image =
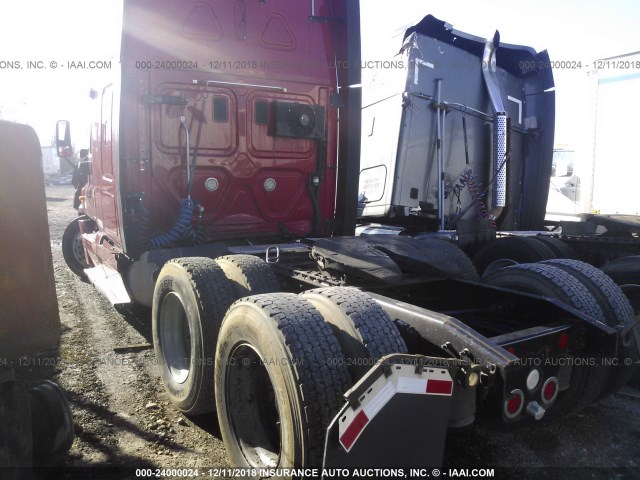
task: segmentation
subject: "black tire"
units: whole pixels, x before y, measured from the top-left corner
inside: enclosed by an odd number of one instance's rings
[[[572,275],[590,291],[603,311],[606,324],[612,327],[627,326],[635,323],[635,315],[631,305],[622,291],[615,282],[600,270],[591,265],[577,260],[563,259],[552,259],[541,263],[558,267]],[[609,370],[610,382],[606,394],[613,393],[626,384],[633,375],[636,369],[636,361],[638,361],[638,351],[632,331],[626,340],[624,350],[618,354],[619,367],[612,366]],[[626,358],[631,358],[633,363],[628,366],[623,363]]]
[[[231,255],[219,257],[215,260],[220,266],[224,272],[227,278],[232,285],[237,298],[258,294],[273,293],[281,291],[279,283],[269,264],[257,257],[249,255]]]
[[[578,256],[575,250],[562,240],[558,238],[545,235],[539,235],[535,237],[535,239],[547,246],[552,252],[556,258],[563,259],[578,259]]]
[[[86,281],[87,277],[84,270],[91,267],[86,260],[82,241],[82,237],[80,232],[79,221],[87,217],[78,217],[71,222],[65,229],[62,240],[62,251],[64,259],[67,265],[77,276]]]
[[[326,429],[344,403],[342,396],[350,386],[349,376],[336,339],[318,311],[307,301],[294,294],[277,293],[244,298],[235,303],[228,312],[223,322],[216,351],[215,386],[217,410],[220,429],[231,463],[235,467],[278,468],[302,468],[322,466]]]
[[[505,237],[494,240],[483,246],[474,256],[473,263],[481,276],[494,261],[506,259],[512,260],[518,263],[533,263],[544,260],[555,258],[554,254],[546,245],[535,238],[531,237],[524,237],[515,236],[511,237]]]
[[[74,439],[74,431],[72,413],[68,402],[62,389],[50,380],[46,381],[28,391],[30,408],[32,416],[33,434],[33,464],[40,467],[51,467],[60,465],[71,447]]]
[[[576,280],[574,276],[555,266],[540,264],[521,264],[501,269],[490,276],[484,281],[491,285],[504,287],[557,299],[590,316],[600,322],[604,323],[604,313],[596,300],[586,287]],[[560,392],[547,417],[554,418],[569,413],[574,413],[590,405],[599,399],[607,386],[609,377],[605,368],[593,368],[585,362],[585,364],[574,365],[572,371],[570,385],[567,389]]]
[[[383,356],[394,353],[407,353],[407,347],[397,328],[387,313],[370,297],[365,293],[351,287],[331,287],[311,290],[304,293],[300,296],[308,301],[315,307],[330,326],[340,345],[342,353],[348,365],[350,375],[354,384]]]
[[[425,248],[436,248],[447,253],[451,261],[459,267],[461,274],[458,278],[464,280],[480,281],[480,276],[476,268],[471,260],[464,251],[454,244],[445,240],[425,238],[426,239],[417,239],[423,244]]]
[[[612,326],[624,325],[632,323],[635,316],[632,307],[622,291],[615,283],[615,282],[600,270],[584,262],[568,259],[554,259],[541,262],[542,264],[551,265],[561,269],[575,276],[581,283],[587,287],[602,308],[606,324]]]
[[[624,285],[631,284],[640,285],[640,255],[635,255],[618,258],[611,261],[602,266],[601,269],[605,274],[612,278],[615,283],[619,285]]]
[[[159,274],[154,293],[152,311],[152,331],[154,347],[163,383],[170,400],[185,414],[194,415],[211,412],[215,409],[213,386],[215,349],[220,325],[228,308],[236,299],[233,289],[218,264],[213,259],[202,257],[177,258],[166,263]]]
[[[618,286],[627,285],[640,285],[640,255],[629,256],[621,257],[611,261],[600,267],[601,270],[615,282]],[[636,371],[628,383],[636,388],[640,389],[640,368],[636,368]],[[636,347],[640,342],[640,327],[635,327],[633,330]],[[633,305],[637,308],[637,304]]]

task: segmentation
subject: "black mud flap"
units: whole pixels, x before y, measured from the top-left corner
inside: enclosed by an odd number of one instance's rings
[[[327,432],[323,469],[372,467],[389,468],[440,467],[443,455],[446,433],[453,401],[454,385],[460,368],[448,359],[443,359],[409,355],[391,355],[385,357],[345,394],[348,402],[332,422]]]

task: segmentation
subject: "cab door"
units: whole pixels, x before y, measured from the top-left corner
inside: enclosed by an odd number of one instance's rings
[[[96,187],[96,198],[102,221],[102,228],[109,239],[117,245],[121,246],[120,231],[120,220],[118,216],[118,189],[116,183],[115,156],[117,145],[117,135],[114,111],[114,104],[115,98],[113,85],[109,85],[103,89],[101,104],[100,147],[100,173]]]
[[[117,114],[114,110],[117,95],[115,95],[113,85],[109,85],[104,88],[100,97],[99,111],[92,128],[91,142],[92,162],[90,179],[86,189],[87,202],[85,212],[94,219],[98,227],[98,232],[85,247],[90,249],[99,258],[101,263],[115,264],[114,250],[121,250],[120,221],[118,214],[118,188],[116,184],[117,172],[116,166],[117,154]]]

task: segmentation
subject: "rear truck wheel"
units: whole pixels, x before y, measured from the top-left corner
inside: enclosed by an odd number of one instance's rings
[[[278,281],[269,264],[257,257],[249,255],[231,255],[219,257],[215,260],[225,273],[226,277],[232,285],[237,298],[240,298],[252,295],[279,292],[281,289]]]
[[[505,237],[494,240],[483,246],[475,255],[473,259],[473,263],[482,277],[487,269],[492,273],[494,269],[490,268],[493,263],[498,261],[502,265],[504,260],[510,260],[520,263],[534,263],[544,260],[551,259],[556,257],[550,248],[536,238],[532,237],[524,237],[515,236],[511,237]]]
[[[587,263],[576,260],[566,259],[553,259],[541,262],[541,263],[559,268],[569,273],[578,279],[592,294],[596,299],[603,311],[606,323],[611,326],[627,325],[633,322],[635,316],[632,307],[622,291],[615,283],[614,281],[600,270]]]
[[[539,235],[534,238],[548,247],[552,252],[555,256],[555,258],[564,259],[578,259],[578,255],[574,249],[562,240],[558,238],[545,235]]]
[[[498,286],[557,299],[603,323],[605,319],[602,309],[590,291],[572,275],[555,266],[542,264],[520,264],[501,269],[485,279],[486,284]],[[556,417],[569,413],[574,413],[597,401],[601,396],[607,385],[609,380],[608,372],[603,368],[594,368],[586,362],[581,362],[572,367],[570,383],[568,388],[559,392],[556,400],[545,417]]]
[[[318,311],[308,301],[294,294],[277,293],[244,297],[233,305],[223,321],[217,345],[215,367],[215,396],[220,429],[232,465],[236,467],[269,468],[301,468],[322,466],[326,429],[344,403],[342,395],[351,385],[338,342]]]
[[[344,357],[354,384],[383,356],[394,353],[407,353],[407,347],[398,330],[389,315],[370,297],[365,293],[351,287],[330,287],[311,290],[304,293],[300,296],[310,302],[320,313],[331,328],[340,345],[341,351]]]
[[[618,258],[607,263],[599,268],[619,286],[630,285],[640,285],[640,255],[632,255]],[[637,290],[625,290],[625,294],[632,304],[636,312],[638,311],[638,306],[640,302],[638,298]],[[640,389],[640,368],[636,368],[635,373],[628,382],[630,385]],[[636,347],[640,344],[640,327],[635,327],[633,330]],[[633,289],[638,287],[630,287]],[[633,352],[637,355],[637,351]]]
[[[185,414],[194,415],[210,412],[215,409],[213,385],[215,349],[221,322],[228,308],[236,299],[233,289],[219,265],[213,259],[201,257],[173,259],[164,265],[157,280],[154,292],[152,310],[152,330],[155,353],[158,360],[162,380],[170,400]]]
[[[605,323],[612,327],[628,326],[635,322],[635,314],[628,300],[620,288],[606,275],[600,270],[586,263],[577,260],[563,259],[555,259],[542,262],[559,268],[574,276],[576,280],[586,287],[594,297],[603,311]],[[639,358],[633,331],[629,331],[622,341],[623,348],[617,355],[618,366],[611,366],[607,368],[610,379],[609,383],[604,394],[614,393],[627,383],[636,370],[636,362]],[[629,357],[632,361],[632,365],[626,365],[624,361]]]
[[[62,240],[62,251],[64,259],[67,265],[72,271],[74,273],[85,281],[87,278],[84,270],[91,267],[86,261],[84,248],[82,242],[82,236],[80,232],[79,221],[83,219],[83,217],[78,217],[71,222],[65,229]]]

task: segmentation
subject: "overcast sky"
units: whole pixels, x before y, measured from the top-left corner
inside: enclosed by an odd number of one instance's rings
[[[640,0],[571,0],[565,1],[539,0],[527,2],[508,0],[441,0],[437,2],[425,0],[362,0],[363,58],[368,59],[383,59],[399,47],[401,37],[391,38],[430,13],[461,31],[488,38],[499,28],[503,42],[530,46],[538,50],[548,49],[552,60],[579,60],[585,63],[583,70],[555,71],[557,94],[557,121],[556,140],[565,143],[573,141],[581,106],[586,101],[580,86],[586,77],[587,64],[595,59],[640,51]],[[51,61],[109,59],[113,52],[113,25],[117,18],[114,0],[21,0],[3,6],[3,24],[0,30],[0,61],[43,60],[46,66]],[[95,72],[65,72],[61,69],[31,70],[14,70],[2,68],[0,72],[0,117],[28,123],[34,126],[44,145],[53,136],[55,119],[68,118],[74,121],[74,130],[80,135],[86,135],[79,124],[86,123],[89,108],[88,88],[96,84]]]

